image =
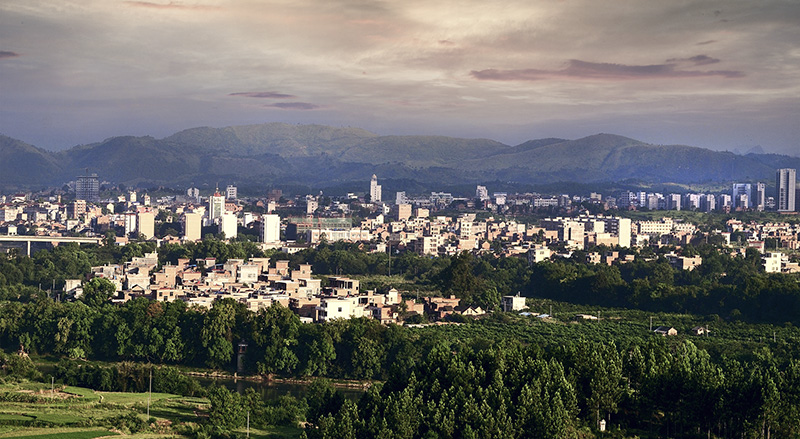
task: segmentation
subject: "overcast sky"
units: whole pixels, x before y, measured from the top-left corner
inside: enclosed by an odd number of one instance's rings
[[[58,149],[120,135],[151,135],[160,138],[189,127],[281,122],[357,126],[381,134],[429,134],[492,138],[511,145],[542,137],[577,138],[601,132],[618,134],[657,144],[686,144],[721,150],[746,150],[759,144],[766,151],[800,155],[800,1],[562,0],[390,0],[188,0],[184,1],[58,0],[1,0],[0,5],[0,132],[44,148]]]

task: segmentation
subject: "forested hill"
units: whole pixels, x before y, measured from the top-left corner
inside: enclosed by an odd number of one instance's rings
[[[685,183],[772,180],[776,167],[800,167],[800,158],[770,154],[740,155],[681,145],[654,145],[612,134],[599,134],[575,140],[549,138],[529,141],[513,146],[487,139],[469,139],[438,136],[383,136],[357,128],[269,123],[259,125],[189,129],[162,139],[150,137],[116,137],[55,153],[46,151],[8,137],[0,137],[0,189],[62,184],[89,170],[98,174],[102,180],[129,185],[199,185],[221,181],[234,181],[241,185],[296,184],[324,188],[367,179],[375,172],[381,178],[441,184],[472,184],[488,181],[502,181],[526,184],[537,184],[564,181],[583,183],[619,181],[633,179],[649,183]]]

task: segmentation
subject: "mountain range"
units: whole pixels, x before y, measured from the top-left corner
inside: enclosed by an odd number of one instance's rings
[[[451,185],[496,181],[529,184],[560,182],[590,183],[635,180],[647,183],[719,183],[733,181],[773,181],[776,167],[800,167],[800,158],[781,155],[752,153],[741,155],[682,145],[654,145],[614,134],[598,134],[575,140],[552,138],[533,140],[517,145],[507,145],[490,139],[468,139],[438,136],[382,136],[359,128],[270,123],[266,124],[217,128],[201,127],[182,131],[165,138],[122,136],[57,152],[51,152],[0,134],[0,190],[61,185],[88,171],[97,173],[101,180],[133,186],[161,185],[179,187],[229,182],[246,185],[301,185],[320,188],[367,180],[374,173],[382,178]]]

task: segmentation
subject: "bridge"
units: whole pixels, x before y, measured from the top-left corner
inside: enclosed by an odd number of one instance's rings
[[[102,244],[103,238],[85,237],[65,237],[43,236],[11,235],[0,235],[0,242],[18,242],[27,243],[27,255],[31,257],[31,243],[49,243],[54,246],[60,243],[98,244],[98,245]]]

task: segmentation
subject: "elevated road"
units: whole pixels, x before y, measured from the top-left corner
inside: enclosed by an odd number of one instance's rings
[[[53,245],[60,243],[98,244],[98,245],[102,244],[102,238],[86,237],[65,237],[43,236],[10,235],[0,235],[0,242],[18,242],[27,243],[27,255],[31,256],[31,243],[35,242],[40,243],[49,243]]]

